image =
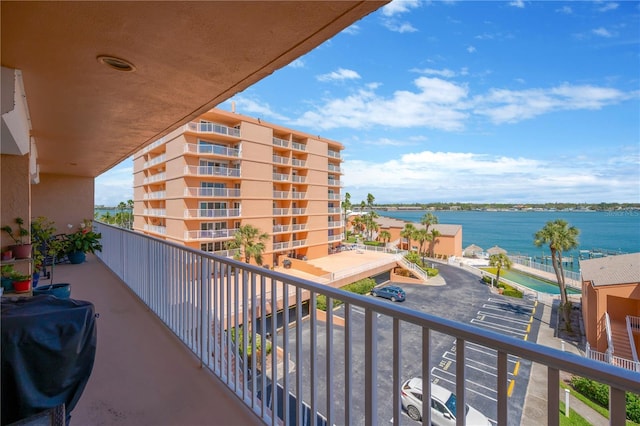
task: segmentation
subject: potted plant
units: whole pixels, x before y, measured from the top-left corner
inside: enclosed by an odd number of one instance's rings
[[[12,227],[8,225],[3,226],[0,230],[7,232],[15,243],[14,245],[9,246],[9,248],[18,259],[30,259],[32,247],[30,242],[25,242],[25,238],[29,236],[29,230],[24,227],[24,220],[19,217],[14,220],[17,226],[15,233]]]
[[[28,292],[31,288],[31,275],[22,273],[15,270],[10,273],[9,277],[11,278],[13,287],[13,291],[17,293],[21,293]]]
[[[86,253],[94,253],[102,250],[102,246],[100,242],[101,234],[93,231],[91,221],[85,219],[81,225],[79,230],[66,236],[68,247],[67,253],[70,262],[76,264],[84,262],[86,258]]]
[[[56,229],[53,222],[44,216],[39,216],[39,217],[32,219],[31,226],[33,272],[33,287],[36,287],[39,280],[40,273],[45,265],[45,259],[48,254],[51,258],[53,253],[49,253],[50,245],[56,232]]]
[[[1,285],[5,292],[13,291],[13,280],[11,276],[15,270],[12,264],[2,265],[0,271],[0,281]]]
[[[52,260],[51,265],[50,280],[51,280],[49,285],[43,285],[34,289],[34,295],[52,295],[59,298],[70,298],[70,283],[54,283],[54,271],[58,256],[67,252],[69,244],[68,240],[60,238],[52,238],[47,245],[46,255],[51,257]]]

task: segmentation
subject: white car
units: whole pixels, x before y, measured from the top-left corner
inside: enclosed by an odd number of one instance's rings
[[[432,424],[439,426],[455,426],[456,422],[456,395],[437,384],[431,383],[431,418]],[[413,378],[404,382],[401,389],[401,397],[402,405],[411,419],[418,421],[422,420],[422,384],[423,382],[421,378]],[[466,425],[471,426],[491,426],[489,419],[477,410],[466,404]]]

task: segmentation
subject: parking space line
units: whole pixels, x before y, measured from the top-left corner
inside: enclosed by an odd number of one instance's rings
[[[503,313],[509,312],[504,309],[504,307],[499,306],[501,305],[496,305],[486,304],[486,303],[482,305],[482,308],[487,309],[494,310]],[[531,311],[526,311],[528,312],[523,312],[520,314],[524,315],[531,314]]]
[[[526,302],[521,302],[518,300],[514,298],[514,300],[510,300],[507,302],[503,299],[498,299],[490,297],[490,298],[486,299],[491,302],[494,302],[498,304],[507,305],[517,305],[531,307],[531,304]]]
[[[471,323],[488,328],[490,328],[495,330],[499,330],[503,332],[521,336],[526,335],[524,332],[517,329],[511,327],[501,326],[497,324],[491,324],[484,321],[474,321],[472,318]]]
[[[502,319],[506,321],[523,324],[525,324],[529,323],[529,321],[524,319],[512,318],[507,316],[501,315],[494,313],[482,311],[478,311],[478,315],[482,315],[484,317]]]
[[[478,352],[482,354],[487,355],[493,358],[497,358],[497,350],[493,349],[480,345],[474,343],[468,342],[467,345],[467,349]],[[508,362],[514,363],[520,358],[513,355],[508,355]],[[481,350],[485,348],[487,350]]]
[[[496,392],[490,388],[486,387],[481,384],[468,380],[466,380],[465,389],[467,391],[472,392],[480,396],[488,399],[495,402],[498,400],[490,396],[481,392],[479,392],[472,388],[467,385],[472,384],[477,386],[481,388],[484,388],[491,391],[495,394]],[[438,370],[444,373],[449,375],[454,376],[454,374],[444,371],[438,369],[434,367],[432,370],[431,376],[443,381],[451,384],[455,386],[455,380],[450,380],[444,377],[434,374],[434,370]],[[434,383],[438,383],[435,380]]]

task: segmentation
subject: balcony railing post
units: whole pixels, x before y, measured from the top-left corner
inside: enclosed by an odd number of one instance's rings
[[[498,351],[497,360],[497,397],[498,402],[497,406],[498,410],[497,420],[499,425],[507,425],[508,405],[506,402],[508,399],[508,355],[503,351]]]
[[[431,373],[431,360],[430,329],[423,326],[422,331],[422,375],[423,381],[422,385],[423,391],[423,401],[431,401],[431,386],[430,388],[431,381],[430,377]],[[431,426],[431,410],[423,410],[423,415],[422,422],[423,426]]]
[[[616,426],[618,425],[623,426],[626,424],[626,406],[625,391],[612,387],[610,387],[609,402],[610,424]]]
[[[560,396],[559,389],[559,370],[548,366],[547,389],[547,422],[548,426],[559,426],[559,400]]]
[[[377,414],[377,357],[377,317],[374,311],[370,308],[366,308],[365,313],[365,347],[369,349],[364,354],[365,362],[365,366],[364,370],[365,378],[365,386],[364,390],[365,396],[365,425],[378,425]]]
[[[466,399],[465,384],[466,386],[465,361],[465,341],[460,338],[456,338],[456,396],[457,400],[456,405],[457,412],[455,413],[456,417],[456,426],[465,426],[465,415]]]

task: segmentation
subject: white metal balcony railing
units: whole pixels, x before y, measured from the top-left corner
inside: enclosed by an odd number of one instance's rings
[[[288,191],[274,191],[273,193],[273,197],[279,199],[287,199],[289,194]]]
[[[343,239],[343,235],[339,235],[341,234],[337,235],[331,235],[328,237],[328,241],[330,242],[341,241]]]
[[[283,250],[289,248],[289,242],[275,242],[277,243],[273,243],[273,250],[276,251]]]
[[[306,222],[301,224],[293,224],[292,227],[292,231],[298,231],[305,230],[307,226]]]
[[[337,214],[342,212],[341,208],[339,207],[328,207],[328,213],[333,214]]]
[[[331,228],[340,227],[342,226],[342,222],[340,221],[329,221],[328,223],[328,227]]]
[[[635,343],[634,333],[640,333],[640,317],[627,315],[626,318],[627,330],[630,344],[632,352],[633,361],[637,362],[639,361]]]
[[[231,148],[217,145],[199,144],[186,144],[184,147],[184,153],[193,153],[205,155],[206,154],[213,154],[221,156],[238,158],[240,155],[240,150],[235,148]]]
[[[165,137],[163,137],[159,139],[148,145],[144,148],[142,152],[144,153],[148,153],[148,152],[165,143]]]
[[[188,187],[184,189],[184,197],[193,197],[204,198],[209,197],[232,198],[239,198],[241,194],[239,188],[214,188],[192,187]]]
[[[146,193],[143,195],[143,199],[147,200],[148,199],[161,199],[166,198],[166,191],[156,191],[154,192]]]
[[[214,166],[185,166],[184,172],[186,175],[209,176],[232,177],[240,177],[240,168],[233,168]]]
[[[185,231],[185,240],[218,239],[225,239],[232,238],[237,230],[235,229],[222,229],[220,230],[201,230]]]
[[[289,230],[289,225],[275,225],[274,224],[272,233],[277,233],[288,232]]]
[[[162,217],[166,216],[166,209],[144,209],[143,212],[144,215],[149,216],[158,216]]]
[[[306,208],[292,208],[292,215],[304,215],[306,212]]]
[[[215,123],[207,122],[190,122],[185,125],[185,131],[201,133],[212,134],[228,135],[229,136],[240,137],[240,129],[238,129]]]
[[[277,173],[273,173],[273,180],[276,181],[288,181],[289,179],[289,175],[287,174]]]
[[[304,199],[306,196],[306,192],[295,191],[293,192],[292,193],[292,198],[295,199]]]
[[[145,224],[143,228],[144,228],[145,231],[152,232],[159,234],[165,235],[166,233],[166,227],[164,226],[151,225]]]
[[[335,172],[340,173],[341,171],[341,167],[330,163],[328,165],[328,170],[332,172]]]
[[[340,151],[328,150],[328,156],[334,158],[340,158]]]
[[[103,251],[96,253],[105,266],[111,269],[166,325],[222,383],[266,424],[303,424],[304,415],[322,416],[328,425],[358,423],[372,426],[390,422],[398,426],[403,418],[400,401],[400,388],[404,374],[402,367],[403,353],[419,351],[421,377],[430,378],[432,373],[431,352],[435,339],[453,339],[452,361],[455,365],[451,380],[456,393],[458,406],[466,406],[466,370],[474,368],[467,360],[467,352],[478,344],[495,352],[493,371],[496,377],[496,420],[498,425],[506,425],[511,404],[508,397],[509,360],[515,358],[536,363],[547,372],[547,422],[551,425],[559,425],[560,371],[589,378],[610,386],[610,423],[617,426],[625,423],[625,391],[640,393],[640,374],[555,349],[475,326],[446,319],[374,298],[346,292],[329,286],[193,249],[138,233],[98,223],[95,230],[102,233]],[[315,308],[319,294],[325,296],[328,307],[336,300],[344,301],[344,324],[336,326],[333,310],[326,311],[326,320],[320,320]],[[269,313],[280,311],[284,295],[297,310],[281,310],[281,321],[269,321]],[[378,358],[382,352],[389,354],[388,377],[379,377]],[[389,320],[391,337],[383,346],[378,344],[378,329]],[[267,356],[267,351],[256,351],[258,336],[270,342],[278,356]],[[403,346],[403,334],[415,328],[419,345]],[[231,330],[237,324],[247,324],[236,345]],[[381,398],[391,402],[391,411],[378,409]],[[306,299],[310,305],[309,316],[303,319],[302,305]],[[425,410],[423,424],[430,424],[430,410]],[[429,386],[423,390],[423,400],[430,400]],[[326,341],[318,345],[319,331],[326,335]],[[355,369],[352,360],[357,357],[361,366]],[[458,416],[457,425],[465,424],[464,416]],[[272,408],[277,408],[282,418],[277,419]],[[248,353],[255,354],[254,362],[249,362]],[[363,408],[354,409],[356,398]],[[278,330],[279,323],[292,325]],[[305,369],[302,363],[305,358],[310,362]],[[340,369],[342,375],[333,374]]]
[[[242,215],[240,209],[185,209],[184,214],[184,218],[197,218],[230,217],[238,217]]]
[[[338,193],[329,193],[328,195],[328,199],[331,200],[340,200],[341,198],[340,194]]]
[[[294,142],[292,142],[292,148],[301,151],[306,151],[306,145],[302,143]]]
[[[599,352],[591,348],[589,343],[587,341],[585,352],[585,356],[590,359],[609,364],[614,365],[627,370],[635,371],[640,373],[640,362],[616,356],[609,348],[606,352]]]
[[[548,272],[554,274],[555,272],[552,265],[545,264],[538,262],[533,261],[532,257],[520,256],[509,256],[510,260],[514,263],[519,264],[542,271]],[[567,287],[571,287],[580,290],[582,289],[581,279],[580,272],[569,271],[565,268],[563,268],[565,280]]]
[[[287,148],[289,145],[289,141],[275,137],[272,137],[273,145],[274,145]]]
[[[273,154],[273,162],[279,164],[288,164],[289,162],[289,158]]]
[[[162,163],[166,161],[166,154],[162,154],[154,158],[143,163],[143,168],[147,168],[157,164]]]
[[[328,179],[328,185],[333,186],[340,186],[341,184],[340,180],[334,179]]]
[[[292,159],[292,165],[295,166],[300,167],[304,167],[306,166],[306,162],[305,160],[297,159],[293,158],[295,159]]]
[[[145,178],[144,177],[143,184],[147,184],[156,182],[166,180],[166,172],[162,172],[150,176]]]
[[[306,239],[302,239],[300,240],[293,240],[292,243],[292,247],[299,247],[305,245],[306,245],[307,240]]]
[[[305,183],[306,181],[306,176],[293,175],[291,176],[292,182],[299,183]]]
[[[273,211],[273,215],[275,216],[288,215],[289,210],[286,208],[274,208]]]

